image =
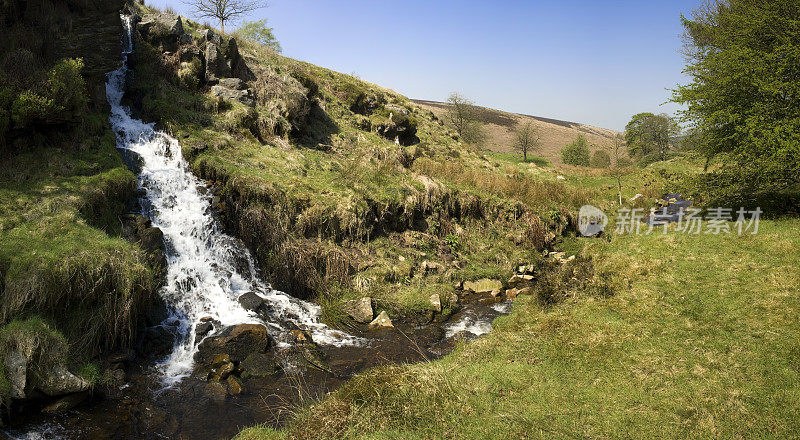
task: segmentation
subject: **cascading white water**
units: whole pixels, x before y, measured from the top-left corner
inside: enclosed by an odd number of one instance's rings
[[[274,321],[264,323],[273,334],[280,333],[286,323],[308,331],[317,343],[339,345],[359,343],[357,338],[330,329],[319,322],[320,307],[274,290],[258,278],[252,256],[238,241],[220,231],[211,215],[210,199],[204,186],[188,169],[177,140],[147,124],[132,117],[129,109],[121,104],[128,74],[127,57],[133,50],[131,17],[122,16],[125,32],[123,40],[123,64],[120,69],[109,74],[106,89],[111,111],[110,121],[117,137],[117,148],[134,154],[141,168],[137,180],[146,193],[146,214],[163,233],[166,244],[168,264],[167,281],[160,294],[170,307],[172,315],[166,320],[178,328],[179,338],[171,355],[159,365],[167,385],[177,383],[191,371],[197,346],[194,329],[203,317],[210,317],[225,326],[243,323],[261,323],[259,317],[243,308],[237,301],[239,295],[252,291],[268,301]],[[245,261],[247,269],[237,269],[236,261]]]

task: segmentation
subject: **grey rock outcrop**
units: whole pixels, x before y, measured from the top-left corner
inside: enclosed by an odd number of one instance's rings
[[[229,101],[236,101],[248,106],[254,106],[255,102],[251,96],[249,90],[236,90],[218,85],[214,85],[211,90],[213,96],[219,97]]]

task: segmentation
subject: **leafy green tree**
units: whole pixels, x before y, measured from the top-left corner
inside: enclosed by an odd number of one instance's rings
[[[581,134],[571,143],[562,149],[561,153],[562,157],[562,161],[566,164],[578,166],[590,166],[590,152],[587,138]]]
[[[680,134],[680,130],[676,120],[665,114],[656,115],[652,113],[640,113],[633,116],[631,120],[626,127],[625,137],[629,150],[629,154],[633,157],[644,157],[657,153],[661,160],[666,160],[668,151],[672,145],[672,138]]]
[[[686,43],[685,54],[689,61],[685,71],[691,82],[674,90],[673,101],[688,106],[682,116],[699,132],[697,148],[708,158],[718,160],[721,166],[704,176],[704,187],[715,193],[711,198],[754,202],[794,187],[800,182],[800,3],[796,0],[727,0],[710,2],[694,12],[691,18],[682,17]]]
[[[244,39],[249,40],[270,48],[279,54],[282,50],[280,44],[274,34],[273,28],[267,27],[267,20],[261,20],[257,21],[249,21],[243,22],[241,26],[236,30],[236,35]]]
[[[603,150],[596,150],[592,155],[590,163],[592,167],[605,169],[610,167],[611,163],[611,157],[607,151]]]

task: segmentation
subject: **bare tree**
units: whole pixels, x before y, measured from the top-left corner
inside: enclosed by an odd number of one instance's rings
[[[485,135],[478,119],[478,109],[473,102],[461,95],[455,92],[450,95],[447,101],[450,104],[448,108],[447,116],[450,123],[462,139],[468,143],[473,144],[479,143],[484,139]]]
[[[538,149],[541,142],[539,129],[534,125],[532,121],[528,121],[517,127],[514,132],[514,146],[515,150],[521,152],[525,161],[527,162],[527,156],[528,152]]]
[[[610,169],[611,174],[616,179],[618,190],[619,204],[621,207],[623,203],[622,196],[622,181],[625,176],[631,172],[632,163],[631,162],[627,155],[625,139],[622,134],[617,134],[613,139],[611,145],[608,150],[613,160],[613,164]]]
[[[225,33],[225,23],[237,19],[243,15],[253,11],[267,6],[266,2],[262,0],[184,0],[184,3],[193,8],[193,13],[198,17],[216,18],[219,22],[221,32]]]

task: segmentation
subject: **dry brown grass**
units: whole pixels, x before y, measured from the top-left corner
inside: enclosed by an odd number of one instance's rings
[[[517,125],[530,121],[538,128],[541,135],[541,146],[530,153],[550,160],[555,165],[562,165],[560,152],[562,148],[574,140],[580,134],[585,135],[589,141],[591,152],[611,146],[612,138],[617,132],[607,129],[582,124],[504,112],[498,110],[482,108],[477,116],[482,120],[484,130],[487,135],[483,147],[492,151],[504,153],[514,153],[514,129]],[[447,104],[428,101],[415,100],[415,104],[423,109],[431,111],[439,118],[445,120],[445,114],[447,110]]]

